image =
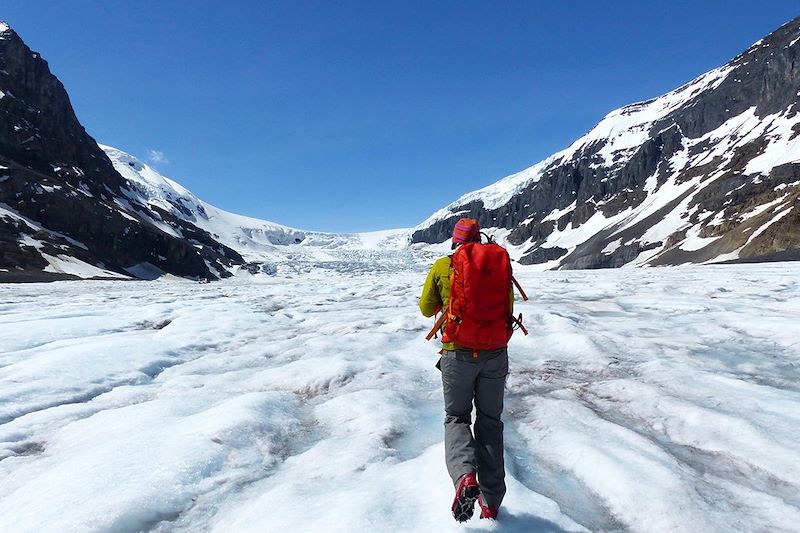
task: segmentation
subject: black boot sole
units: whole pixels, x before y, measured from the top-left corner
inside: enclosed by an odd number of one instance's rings
[[[472,518],[475,504],[480,494],[480,490],[479,487],[466,487],[455,502],[452,511],[453,516],[457,522],[465,522]]]

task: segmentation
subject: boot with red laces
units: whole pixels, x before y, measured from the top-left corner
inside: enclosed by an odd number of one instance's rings
[[[460,522],[464,522],[468,520],[472,517],[474,510],[474,505],[480,494],[480,490],[474,473],[468,473],[459,478],[457,483],[455,497],[452,506],[452,513],[456,521]]]
[[[478,499],[478,503],[481,509],[480,519],[487,519],[496,520],[499,512],[499,507],[487,505],[487,504],[482,495]]]

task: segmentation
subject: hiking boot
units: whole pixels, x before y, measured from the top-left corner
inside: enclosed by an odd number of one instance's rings
[[[474,504],[480,493],[480,490],[474,473],[468,473],[459,478],[457,483],[455,497],[452,506],[452,513],[456,521],[460,522],[464,522],[468,520],[472,517],[474,510]]]
[[[487,505],[482,495],[477,500],[481,510],[480,519],[487,519],[496,520],[499,512],[499,507]]]

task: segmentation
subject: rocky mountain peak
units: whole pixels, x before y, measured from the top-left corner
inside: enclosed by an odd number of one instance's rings
[[[178,217],[152,209],[129,194],[129,184],[115,169],[110,159],[83,127],[75,114],[66,90],[40,55],[30,49],[16,33],[5,25],[0,42],[0,279],[55,279],[73,276],[77,271],[110,277],[163,273],[214,279],[227,274],[226,266],[243,261],[240,255],[216,241],[206,232]]]
[[[792,256],[800,245],[800,210],[796,207],[800,172],[800,119],[797,113],[800,78],[796,59],[800,46],[800,18],[792,20],[727,63],[662,96],[611,111],[597,126],[564,150],[526,170],[458,199],[420,225],[411,238],[416,242],[443,242],[459,216],[470,215],[506,237],[521,262],[542,264],[547,268],[588,268],[730,260],[751,260]]]

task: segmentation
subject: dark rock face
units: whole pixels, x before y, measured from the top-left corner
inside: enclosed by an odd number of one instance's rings
[[[557,247],[553,248],[538,247],[534,247],[534,249],[528,253],[524,255],[520,261],[521,264],[536,264],[548,262],[562,257],[568,253],[567,249]]]
[[[553,156],[527,185],[517,189],[501,206],[494,204],[488,209],[472,194],[468,203],[456,202],[447,208],[451,215],[433,220],[412,235],[412,242],[442,242],[449,238],[454,223],[461,215],[477,218],[483,227],[509,229],[507,243],[523,248],[520,263],[529,264],[560,259],[559,268],[595,268],[618,267],[628,263],[671,264],[708,261],[733,252],[743,259],[769,255],[800,248],[797,227],[800,187],[797,164],[786,155],[800,130],[800,16],[757,43],[726,65],[664,96],[616,110],[570,149]],[[561,245],[561,233],[581,229],[591,220],[597,228],[571,247]],[[764,153],[781,162],[770,169],[754,162]],[[715,236],[714,243],[696,240]]]
[[[7,213],[0,212],[0,279],[53,279],[58,273],[41,273],[49,263],[41,254],[72,257],[113,272],[128,274],[127,268],[147,263],[162,271],[180,276],[215,279],[228,275],[226,267],[244,262],[239,254],[215,241],[209,234],[166,212],[156,213],[148,206],[134,203],[126,193],[127,181],[115,171],[110,160],[83,128],[75,115],[65,89],[39,54],[32,52],[13,30],[0,31],[0,205]],[[153,224],[149,218],[158,218],[174,230],[169,233]]]

